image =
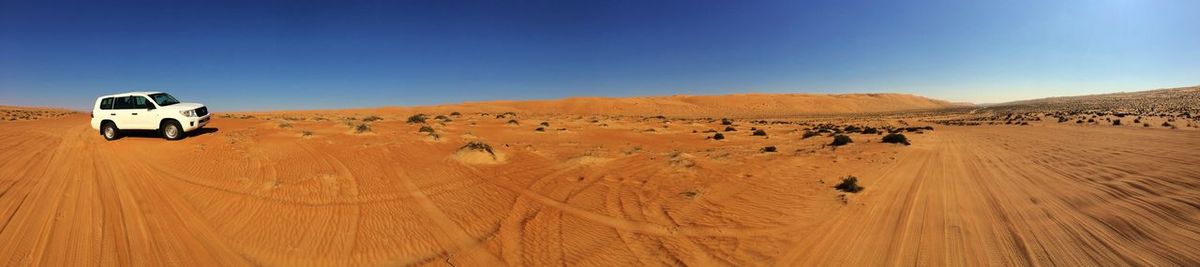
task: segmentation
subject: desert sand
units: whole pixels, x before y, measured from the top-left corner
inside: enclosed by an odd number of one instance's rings
[[[180,141],[166,141],[152,134],[132,135],[109,143],[88,125],[88,113],[0,122],[0,257],[4,265],[392,266],[397,265],[470,266],[663,266],[1090,265],[1200,265],[1200,129],[1191,107],[1131,106],[1127,100],[1099,106],[1048,100],[993,107],[969,107],[908,95],[736,95],[724,96],[481,102],[432,107],[240,113],[232,115],[213,108],[214,118],[208,128]],[[854,194],[833,188],[847,176],[855,176],[864,189]],[[890,132],[905,135],[911,145],[881,142]],[[852,138],[852,144],[830,146],[838,134]]]

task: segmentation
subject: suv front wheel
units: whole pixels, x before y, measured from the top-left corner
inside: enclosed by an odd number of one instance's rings
[[[164,122],[161,128],[161,131],[164,137],[169,140],[179,140],[183,138],[184,134],[183,130],[179,122],[175,121],[168,121]]]

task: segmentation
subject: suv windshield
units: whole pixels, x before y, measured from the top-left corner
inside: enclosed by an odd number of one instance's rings
[[[167,106],[180,103],[181,102],[170,95],[165,93],[149,94],[149,96],[160,106]]]

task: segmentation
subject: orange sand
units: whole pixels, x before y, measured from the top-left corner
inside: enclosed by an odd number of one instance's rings
[[[214,117],[209,129],[174,143],[149,134],[107,142],[88,126],[86,114],[0,124],[0,259],[6,265],[201,265],[339,266],[416,265],[494,266],[509,265],[700,266],[1026,265],[1200,265],[1200,149],[1200,136],[1195,130],[1044,123],[1027,126],[941,126],[906,117],[804,119],[884,125],[934,125],[934,131],[906,132],[913,145],[880,144],[881,134],[849,134],[855,143],[831,150],[828,135],[801,139],[805,126],[793,124],[756,124],[737,118],[723,141],[706,140],[708,129],[723,130],[720,121],[647,118],[656,115],[696,117],[781,117],[828,112],[878,112],[948,107],[947,103],[909,96],[790,96],[751,95],[740,97],[669,97],[642,99],[474,103],[459,106],[339,111],[302,111]],[[427,112],[438,137],[418,132],[420,125],[403,122],[414,111]],[[831,188],[846,175],[857,176],[866,190],[851,195]],[[472,140],[488,143],[499,156],[459,148]],[[361,134],[353,130],[368,113],[382,117]],[[751,136],[750,127],[765,129],[769,136]],[[445,123],[432,117],[462,111]],[[517,111],[515,117],[495,118],[503,111]],[[799,105],[817,97],[827,102]],[[543,132],[534,131],[543,120],[548,125]],[[759,152],[772,144],[779,152]]]

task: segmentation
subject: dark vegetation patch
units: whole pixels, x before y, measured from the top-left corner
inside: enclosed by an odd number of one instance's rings
[[[460,151],[479,151],[488,153],[494,155],[494,151],[492,147],[488,144],[478,141],[472,141],[459,148]]]
[[[805,131],[805,132],[802,137],[802,139],[806,139],[812,137],[821,135],[821,133],[820,132],[812,131]]]
[[[435,130],[429,126],[427,125],[423,126],[417,131],[420,132],[424,132],[432,134],[435,133]]]
[[[362,123],[355,126],[355,132],[358,133],[365,133],[370,132],[372,131],[371,127],[367,124],[366,123]]]
[[[410,124],[421,124],[426,123],[427,118],[425,114],[416,114],[407,118],[406,122]]]
[[[894,134],[889,134],[883,137],[882,140],[883,143],[895,143],[899,144],[910,145],[910,143],[906,136],[902,134],[896,133],[892,133]]]
[[[836,189],[845,192],[856,193],[861,191],[865,188],[857,184],[859,178],[852,176],[848,176],[843,178],[842,182],[835,186]]]
[[[839,146],[846,145],[850,143],[853,143],[852,139],[848,136],[839,134],[834,136],[833,142],[829,145],[834,146]]]

